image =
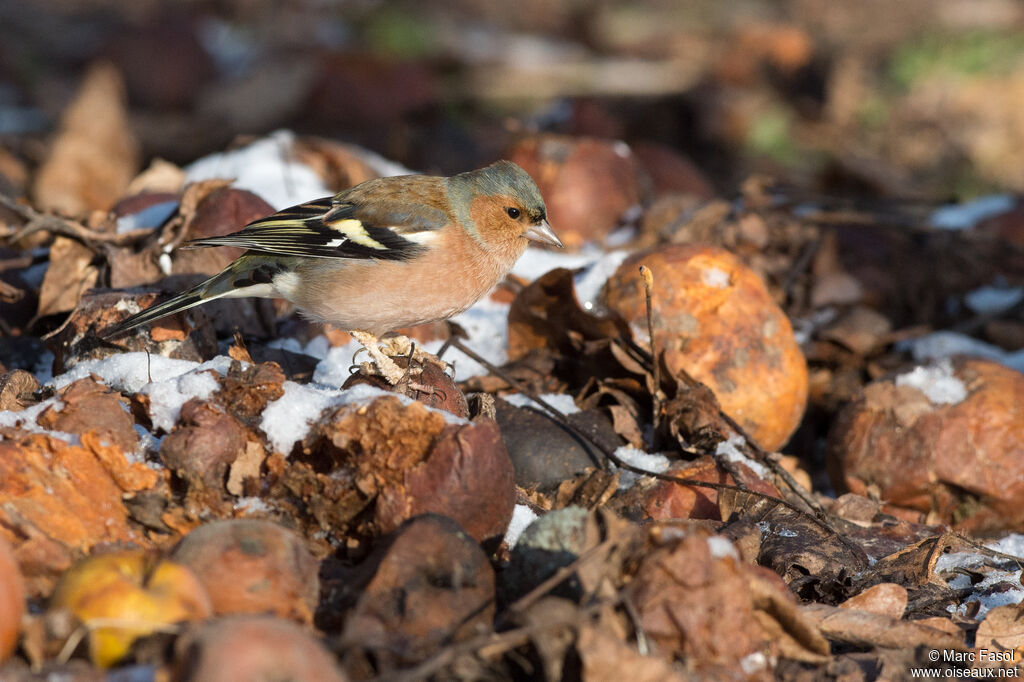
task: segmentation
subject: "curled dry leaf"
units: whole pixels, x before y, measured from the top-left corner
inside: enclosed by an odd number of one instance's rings
[[[629,593],[639,615],[641,628],[661,653],[685,657],[692,669],[705,676],[744,676],[754,670],[745,671],[740,667],[748,661],[754,664],[760,659],[762,672],[767,672],[770,637],[755,618],[755,605],[749,590],[745,566],[727,552],[713,550],[709,534],[690,532],[670,543],[647,552],[641,558]]]
[[[92,250],[78,242],[67,237],[57,237],[50,248],[49,257],[50,261],[40,289],[37,318],[72,310],[76,307],[85,292],[96,285],[98,278],[98,268],[93,264],[94,254]]]
[[[906,621],[855,609],[845,609],[818,603],[801,606],[802,614],[816,624],[822,635],[831,641],[858,646],[903,649],[922,647],[939,650],[966,651],[963,633],[954,634],[912,621]]]
[[[542,276],[521,291],[513,302],[509,312],[509,331],[508,354],[511,360],[523,358],[532,350],[544,348],[560,352],[564,355],[578,355],[579,338],[585,341],[629,336],[628,327],[618,318],[602,318],[584,310],[576,297],[572,271],[562,268],[557,268]]]
[[[34,375],[24,370],[14,370],[0,375],[0,410],[9,411],[20,411],[36,402],[34,395],[41,385]]]
[[[996,606],[988,611],[978,627],[975,637],[975,648],[979,653],[980,664],[1004,662],[1018,665],[1024,654],[1024,621],[1021,617],[1020,604]]]
[[[627,679],[633,682],[682,682],[690,678],[681,670],[677,669],[666,658],[642,655],[627,643],[616,633],[585,623],[580,627],[576,646],[582,665],[582,678],[591,682],[614,682]],[[547,679],[561,679],[555,676]]]
[[[908,598],[907,591],[903,586],[893,583],[879,583],[868,588],[840,604],[840,608],[858,610],[885,616],[898,620],[902,618],[907,605]]]
[[[843,542],[840,536],[827,530],[804,514],[800,514],[788,508],[777,505],[759,518],[763,531],[759,563],[774,570],[787,584],[793,592],[802,598],[812,600],[842,601],[848,593],[854,574],[867,567],[867,556],[855,546]]]
[[[293,145],[292,152],[296,158],[313,169],[322,179],[325,185],[335,191],[339,191],[381,176],[379,170],[375,165],[382,160],[371,152],[355,145],[345,144],[328,138],[312,136],[305,136],[297,139]]]
[[[81,215],[93,210],[107,210],[113,206],[135,174],[138,163],[138,144],[132,134],[127,115],[125,90],[121,74],[110,63],[97,63],[90,68],[78,93],[61,118],[60,130],[47,159],[36,175],[33,190],[37,205],[42,209],[72,215]]]

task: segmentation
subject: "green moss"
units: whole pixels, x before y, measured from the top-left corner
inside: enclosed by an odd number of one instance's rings
[[[793,165],[799,160],[800,152],[792,137],[792,116],[790,112],[784,109],[776,107],[767,110],[756,118],[747,133],[746,146],[750,152],[766,156],[781,164],[789,166]]]
[[[360,28],[361,37],[371,49],[377,52],[404,58],[422,57],[437,52],[437,42],[430,22],[396,8],[382,8],[368,16]]]
[[[906,43],[896,50],[889,63],[888,78],[896,85],[907,89],[925,78],[947,76],[968,76],[982,74],[1005,74],[1014,69],[1024,57],[1024,34],[1017,32],[984,31],[980,30],[956,35],[926,34],[917,40]]]

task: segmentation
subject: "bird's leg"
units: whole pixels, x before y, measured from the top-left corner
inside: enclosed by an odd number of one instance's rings
[[[392,357],[399,356],[405,356],[409,358],[409,366],[413,367],[416,363],[430,363],[436,365],[446,372],[450,366],[435,355],[424,350],[408,337],[401,335],[381,339],[384,352]]]
[[[397,385],[406,377],[406,371],[401,368],[384,352],[379,348],[377,336],[364,331],[354,330],[349,332],[367,351],[376,365],[378,371],[382,377],[392,385]]]

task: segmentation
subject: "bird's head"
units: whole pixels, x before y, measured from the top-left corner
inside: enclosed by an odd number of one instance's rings
[[[491,243],[512,240],[529,240],[560,247],[564,246],[548,223],[545,203],[535,182],[522,168],[510,161],[503,160],[484,168],[453,176],[449,180],[448,191],[457,217],[476,239]]]

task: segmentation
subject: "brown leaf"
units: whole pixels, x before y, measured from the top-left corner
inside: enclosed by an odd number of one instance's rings
[[[755,618],[755,605],[749,590],[749,582],[746,566],[733,558],[713,553],[708,533],[691,532],[676,541],[642,555],[630,592],[639,614],[643,631],[663,652],[686,657],[694,669],[705,675],[724,677],[723,670],[739,673],[739,662],[747,656],[768,650],[769,636]]]
[[[779,505],[759,520],[768,525],[762,541],[759,563],[774,570],[799,597],[811,600],[842,600],[847,594],[849,582],[854,574],[868,566],[866,556],[861,552],[855,552],[834,533],[830,532],[804,515]]]
[[[936,563],[949,547],[959,545],[961,541],[952,532],[943,535],[925,538],[879,559],[873,564],[868,572],[871,580],[879,582],[892,582],[911,589],[932,583],[945,586],[947,582],[935,574]]]
[[[592,469],[581,474],[572,479],[564,481],[557,488],[552,506],[555,510],[573,505],[588,509],[592,509],[601,506],[611,498],[618,490],[620,472],[610,473],[601,469]]]
[[[844,608],[865,611],[879,615],[884,615],[897,620],[902,618],[907,605],[908,597],[906,588],[894,583],[880,583],[870,587],[840,604],[840,608]]]
[[[780,652],[783,657],[811,663],[825,662],[830,653],[830,645],[818,630],[815,623],[802,613],[794,597],[777,575],[761,567],[748,566],[748,582],[754,605],[757,610],[755,614],[761,626],[780,645]]]
[[[603,339],[629,335],[626,325],[616,318],[601,318],[583,310],[576,297],[572,271],[562,268],[557,268],[540,277],[520,292],[513,302],[509,312],[509,358],[513,360],[523,357],[531,350],[545,347],[565,353],[573,351],[574,346],[569,336],[570,331],[578,332],[585,339]]]
[[[323,180],[325,185],[335,191],[339,191],[378,177],[378,173],[366,157],[367,152],[359,146],[340,143],[325,137],[305,136],[296,140],[293,146],[293,152],[298,159],[315,170]]]
[[[245,450],[230,464],[226,488],[230,494],[241,496],[246,492],[244,484],[248,480],[258,480],[260,475],[263,462],[266,457],[266,452],[261,443],[250,439],[246,443]]]
[[[1019,604],[999,606],[988,611],[979,626],[975,638],[975,649],[997,654],[994,659],[1018,664],[1024,654],[1024,621]],[[980,653],[979,662],[993,661],[993,657]]]
[[[854,308],[819,333],[820,338],[836,342],[853,352],[861,356],[866,356],[878,350],[888,341],[888,337],[892,330],[892,324],[889,319],[877,312],[864,306],[859,306]]]
[[[585,623],[580,629],[576,647],[583,666],[583,678],[589,682],[620,682],[625,679],[635,682],[682,682],[690,678],[681,671],[674,668],[670,661],[665,658],[642,655],[620,638],[605,630]],[[556,676],[547,679],[562,679]]]
[[[37,205],[42,209],[70,215],[82,215],[92,210],[109,210],[120,197],[137,171],[139,149],[128,121],[123,80],[116,68],[107,63],[97,63],[90,68],[77,95],[62,116],[60,130],[47,159],[36,175],[33,191]]]
[[[33,395],[40,387],[40,383],[33,374],[22,370],[14,370],[0,375],[0,410],[11,411],[20,411],[37,402]]]
[[[182,214],[186,217],[183,231],[184,239],[191,240],[221,236],[241,230],[246,224],[275,212],[273,207],[260,197],[252,192],[224,186],[204,185],[208,192],[198,199],[194,212],[188,212],[183,198]],[[200,274],[209,276],[217,273],[246,251],[236,247],[219,247],[217,248],[183,249],[173,252],[172,274]]]
[[[98,268],[92,264],[94,253],[90,249],[76,241],[66,237],[56,237],[50,249],[48,266],[40,289],[37,318],[72,310],[78,303],[85,291],[95,286],[98,279]]]
[[[800,607],[804,616],[815,622],[824,636],[831,641],[859,646],[902,649],[921,646],[941,650],[966,651],[962,632],[955,635],[913,621],[909,622],[858,610],[844,609],[823,604],[809,604]]]

